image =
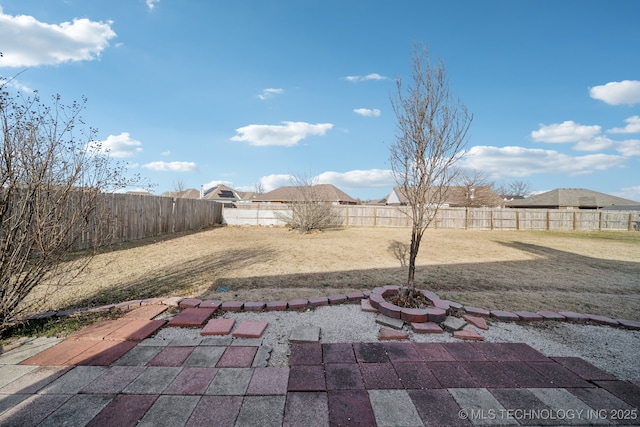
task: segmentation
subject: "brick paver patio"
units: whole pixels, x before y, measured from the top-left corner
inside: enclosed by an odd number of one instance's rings
[[[358,425],[370,426],[423,425],[557,425],[640,424],[640,387],[637,382],[623,381],[578,357],[547,357],[526,344],[472,342],[434,343],[393,342],[357,343],[290,343],[289,367],[263,366],[270,349],[261,344],[260,335],[268,325],[258,322],[236,325],[241,334],[252,339],[233,337],[229,323],[221,330],[222,336],[167,340],[152,336],[166,322],[148,319],[160,312],[142,306],[138,314],[129,314],[126,318],[93,325],[63,340],[39,341],[32,353],[21,347],[0,356],[0,425],[14,426],[80,425],[261,426],[298,426]],[[188,307],[181,321],[206,329],[207,309]],[[259,358],[263,367],[255,366]]]

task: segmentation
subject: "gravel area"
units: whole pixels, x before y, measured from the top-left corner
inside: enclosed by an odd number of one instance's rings
[[[606,326],[592,325],[583,325],[565,322],[543,321],[527,323],[500,322],[488,318],[489,330],[483,331],[469,325],[484,337],[485,342],[519,342],[527,344],[548,356],[565,356],[580,357],[621,379],[628,380],[640,380],[640,359],[637,354],[640,344],[640,332]],[[382,326],[375,321],[379,314],[361,311],[359,305],[345,305],[320,307],[299,312],[288,311],[280,312],[226,312],[224,318],[234,318],[238,322],[246,320],[256,320],[267,321],[269,325],[263,335],[262,344],[273,348],[269,366],[287,366],[289,353],[289,337],[294,329],[307,325],[321,327],[320,342],[325,343],[354,342],[378,342],[378,332]],[[414,334],[406,324],[404,330],[408,333],[410,342],[461,342],[449,333],[437,334]],[[200,329],[165,327],[159,331],[157,336],[164,339],[189,338],[198,338]]]
[[[481,334],[486,342],[524,342],[547,356],[573,356],[580,357],[621,379],[640,379],[640,359],[637,352],[640,347],[640,332],[598,325],[583,325],[565,322],[534,322],[527,324],[495,321],[489,320],[489,331],[483,331],[470,326]],[[320,341],[324,343],[351,342],[376,342],[381,325],[376,323],[377,314],[362,311],[358,305],[343,305],[322,307],[301,312],[276,312],[254,313],[250,312],[226,313],[224,317],[239,320],[260,320],[270,322],[263,336],[263,344],[273,348],[270,364],[274,366],[286,366],[288,362],[289,345],[288,340],[292,330],[303,325],[315,325],[321,328]],[[415,334],[405,325],[404,330],[408,332],[410,341],[419,342],[461,342],[449,333],[437,334]]]

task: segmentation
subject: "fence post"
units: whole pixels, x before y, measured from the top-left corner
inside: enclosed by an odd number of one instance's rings
[[[599,226],[598,230],[601,231],[602,231],[603,219],[603,213],[601,210],[599,213]]]
[[[550,212],[551,211],[547,210],[546,215],[546,229],[547,231],[550,230],[550,220],[551,222],[550,216]]]
[[[467,206],[465,209],[465,229],[468,229],[469,227],[469,209]]]

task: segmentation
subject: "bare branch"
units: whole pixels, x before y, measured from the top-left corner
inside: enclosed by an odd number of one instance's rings
[[[421,50],[416,43],[411,61],[411,85],[405,86],[402,79],[397,80],[397,92],[391,103],[397,119],[396,143],[391,148],[390,163],[395,180],[409,207],[408,213],[412,221],[412,231],[409,258],[409,271],[407,285],[412,289],[414,282],[415,262],[423,234],[432,222],[439,208],[445,200],[450,183],[455,179],[457,172],[455,165],[462,155],[467,142],[467,135],[472,119],[465,105],[450,93],[448,79],[443,62],[439,61],[435,66],[431,64],[427,47],[423,46]]]
[[[81,114],[86,103],[84,99],[69,106],[62,104],[59,96],[54,96],[50,105],[44,103],[37,97],[12,96],[2,90],[0,94],[0,124],[2,135],[0,142],[0,331],[23,313],[31,312],[45,303],[48,293],[67,283],[84,268],[91,258],[92,251],[86,252],[86,256],[70,258],[69,253],[77,248],[81,238],[93,249],[109,241],[110,236],[103,234],[107,227],[101,227],[102,223],[110,220],[110,213],[101,196],[102,192],[122,188],[134,182],[124,178],[124,166],[113,165],[108,157],[91,149],[95,134],[95,129],[84,130]]]

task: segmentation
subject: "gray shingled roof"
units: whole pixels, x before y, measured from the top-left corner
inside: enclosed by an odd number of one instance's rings
[[[605,208],[614,205],[635,206],[640,205],[640,203],[630,200],[586,189],[559,188],[547,192],[523,199],[510,201],[506,203],[507,207],[548,208],[569,207],[588,209]]]
[[[331,184],[319,184],[312,186],[284,186],[256,197],[251,201],[258,202],[280,202],[284,203],[294,201],[305,200],[305,193],[309,196],[313,196],[315,201],[349,203],[356,203],[357,201],[350,196]]]

